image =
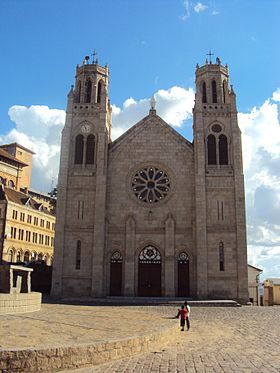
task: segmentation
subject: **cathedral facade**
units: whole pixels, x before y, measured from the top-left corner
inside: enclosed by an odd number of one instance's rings
[[[101,67],[96,60],[90,63],[87,59],[81,66],[77,65],[75,86],[69,92],[65,127],[62,132],[61,158],[58,187],[57,216],[52,291],[53,297],[86,296],[96,297],[115,296],[138,297],[182,297],[196,299],[234,299],[245,303],[248,299],[247,258],[244,185],[242,160],[241,135],[237,120],[236,96],[229,82],[228,68],[217,59],[215,63],[210,62],[201,67],[196,66],[196,93],[193,111],[193,143],[189,142],[157,115],[154,101],[147,116],[134,125],[115,141],[111,140],[111,110],[108,92],[108,66]]]

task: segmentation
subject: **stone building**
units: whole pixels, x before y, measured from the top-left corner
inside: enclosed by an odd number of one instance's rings
[[[101,297],[110,295],[129,296],[190,297],[196,299],[232,298],[244,302],[248,302],[247,258],[244,189],[241,143],[241,134],[237,121],[236,96],[229,84],[229,69],[217,58],[216,63],[208,62],[203,66],[196,68],[196,95],[193,113],[193,143],[189,142],[157,115],[154,100],[152,100],[149,114],[114,141],[111,140],[111,108],[108,93],[108,66],[102,67],[95,60],[90,64],[87,58],[81,66],[77,65],[75,86],[69,91],[66,120],[62,134],[61,155],[58,188],[57,220],[52,295],[57,297],[70,296],[84,296]]]
[[[30,190],[30,181],[32,170],[32,157],[34,153],[30,150],[16,143],[0,146],[0,261],[12,263],[41,261],[45,261],[47,265],[52,265],[54,242],[55,214],[52,208],[52,197]]]
[[[0,185],[0,250],[2,261],[10,263],[26,263],[38,261],[43,261],[48,265],[52,265],[53,260],[55,219],[55,215],[45,207],[27,195],[11,188]]]
[[[16,143],[0,146],[0,183],[8,186],[17,190],[20,190],[20,188],[25,188],[29,189],[30,185],[30,178],[32,167],[32,156],[34,153],[28,149],[27,149]]]

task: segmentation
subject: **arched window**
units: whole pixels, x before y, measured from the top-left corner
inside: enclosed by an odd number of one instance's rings
[[[39,253],[38,256],[38,261],[41,262],[42,262],[43,257],[42,253]]]
[[[88,135],[86,143],[86,164],[94,164],[95,146],[95,136],[90,134],[91,135]]]
[[[27,265],[29,262],[29,253],[27,250],[24,254],[24,261]]]
[[[101,79],[98,83],[97,94],[97,103],[100,103],[101,101],[102,86],[102,82]]]
[[[14,253],[12,249],[10,250],[9,251],[8,258],[8,262],[11,263],[13,262],[14,257]]]
[[[43,261],[46,265],[48,263],[47,256],[48,255],[44,255],[43,260]]]
[[[84,143],[84,139],[82,135],[77,135],[75,141],[75,159],[74,163],[77,164],[82,164],[83,162],[83,153]]]
[[[216,82],[214,79],[212,82],[212,101],[213,103],[217,103],[217,93]]]
[[[207,99],[206,88],[206,84],[207,83],[203,82],[202,87],[202,101],[203,103],[207,103]]]
[[[11,180],[8,181],[8,185],[10,188],[14,188],[15,186],[14,182]]]
[[[78,240],[76,246],[76,260],[75,267],[76,269],[80,269],[81,263],[81,242],[82,241]]]
[[[80,103],[81,95],[81,81],[79,81],[77,82],[76,93],[76,102],[79,103]]]
[[[210,134],[207,138],[207,142],[208,160],[208,164],[211,165],[215,165],[217,164],[216,149],[216,140],[214,135]]]
[[[19,251],[17,252],[16,261],[17,263],[21,262],[21,252]]]
[[[4,184],[4,178],[0,176],[0,184]]]
[[[35,262],[37,257],[37,253],[36,252],[32,252],[31,257],[31,262]]]
[[[228,152],[227,137],[224,135],[220,135],[219,138],[219,164],[222,165],[227,165],[228,163]]]
[[[225,270],[224,265],[224,246],[223,242],[220,242],[219,245],[219,267],[220,271],[224,271]]]
[[[92,85],[92,83],[90,79],[89,78],[86,82],[85,97],[85,103],[90,103],[91,101]]]
[[[223,103],[227,102],[226,101],[226,82],[224,79],[223,84]]]

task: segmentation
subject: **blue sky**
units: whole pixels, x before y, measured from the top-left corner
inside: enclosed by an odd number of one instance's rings
[[[95,49],[98,53],[100,64],[109,64],[111,74],[110,83],[110,96],[113,103],[120,105],[128,96],[137,99],[151,96],[158,88],[165,89],[175,85],[193,86],[195,66],[197,62],[202,64],[210,47],[230,68],[231,80],[237,92],[239,110],[244,111],[255,105],[260,105],[280,84],[279,63],[280,57],[278,20],[280,15],[280,2],[276,0],[238,0],[202,1],[201,4],[208,7],[198,13],[194,9],[196,2],[177,0],[135,0],[131,1],[109,0],[74,1],[70,0],[1,0],[0,40],[1,44],[2,97],[0,105],[0,115],[1,129],[7,130],[11,124],[7,114],[9,107],[15,104],[23,105],[42,104],[61,109],[65,108],[67,90],[74,81],[75,65],[81,62],[84,55],[89,54]]]
[[[280,93],[280,65],[279,30],[280,0],[208,0],[198,1],[176,0],[93,0],[89,1],[55,0],[0,0],[1,87],[0,116],[0,143],[17,141],[35,151],[33,167],[32,188],[48,192],[56,182],[60,149],[60,135],[65,116],[66,97],[70,87],[74,82],[76,64],[82,62],[84,56],[97,50],[100,65],[108,63],[110,71],[110,85],[109,92],[113,109],[114,139],[148,112],[150,97],[155,94],[158,112],[165,120],[188,139],[192,141],[192,112],[196,63],[203,65],[209,48],[225,63],[229,64],[230,78],[236,92],[240,126],[243,134],[243,153],[246,189],[249,262],[264,269],[265,276],[280,276],[280,136],[279,115]]]

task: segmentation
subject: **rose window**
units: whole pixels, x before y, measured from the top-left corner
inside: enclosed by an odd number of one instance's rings
[[[155,167],[148,167],[137,171],[133,178],[132,183],[132,190],[136,197],[140,200],[147,203],[155,203],[165,198],[170,189],[170,181],[167,175],[164,171],[159,169]]]

